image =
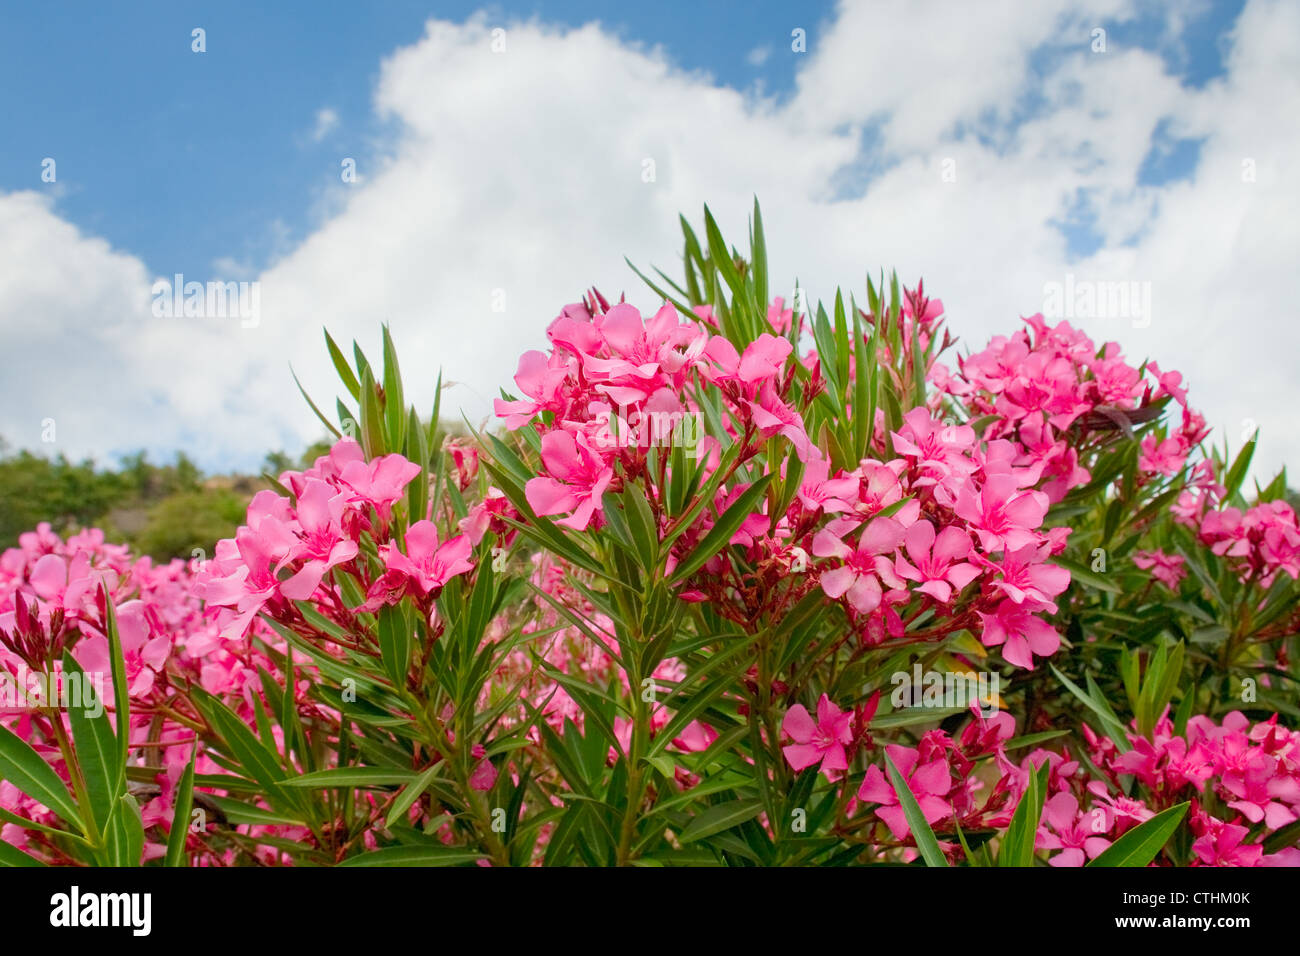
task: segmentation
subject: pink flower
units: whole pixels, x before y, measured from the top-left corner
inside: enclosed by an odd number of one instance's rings
[[[1136,551],[1133,556],[1133,565],[1145,570],[1151,570],[1152,576],[1166,585],[1170,590],[1177,591],[1181,580],[1186,576],[1185,561],[1183,557],[1178,555],[1169,555],[1159,548],[1149,551]]]
[[[793,322],[793,310],[784,307],[784,298],[776,297],[772,302],[767,311],[767,318],[768,322],[776,333],[781,334],[791,330]]]
[[[613,357],[601,358],[588,352],[582,356],[583,367],[596,383],[595,387],[620,405],[630,405],[643,401],[664,384],[677,384],[672,377],[693,363],[705,345],[706,335],[694,326],[679,324],[675,307],[666,303],[648,322],[644,322],[638,311],[628,304],[620,303],[595,320],[595,325]]]
[[[343,469],[338,478],[353,491],[349,501],[372,505],[383,520],[387,520],[392,504],[402,497],[408,484],[421,470],[419,465],[409,461],[399,454],[391,454],[374,459],[369,462],[351,461]]]
[[[889,561],[881,556],[898,548],[904,537],[903,527],[893,518],[880,517],[873,520],[864,528],[856,548],[851,548],[832,533],[824,529],[818,532],[813,541],[813,553],[819,557],[832,557],[842,559],[845,563],[834,569],[823,572],[820,579],[823,590],[830,598],[837,599],[846,596],[850,604],[861,613],[870,613],[879,605],[882,594],[878,575],[882,573],[893,579],[893,569]]]
[[[234,608],[234,614],[223,614],[222,636],[238,637],[244,634],[252,620],[278,592],[279,584],[273,571],[274,564],[285,556],[294,543],[292,538],[276,520],[262,520],[255,529],[245,526],[237,531],[235,539],[225,539],[217,543],[213,570],[199,585],[200,593],[210,606]]]
[[[718,734],[711,726],[698,720],[689,723],[673,741],[674,746],[685,752],[701,752],[708,749],[717,738]]]
[[[954,590],[959,591],[980,575],[978,568],[965,560],[971,552],[970,538],[966,532],[954,526],[945,527],[937,536],[930,520],[920,519],[906,530],[904,540],[907,553],[915,564],[909,562],[900,554],[895,558],[894,567],[899,577],[921,584],[917,589],[943,603],[948,603]]]
[[[486,792],[492,789],[498,776],[498,771],[489,759],[484,758],[479,760],[471,772],[468,781],[471,788],[479,792]],[[476,748],[481,751],[481,747]]]
[[[782,751],[793,770],[800,771],[812,765],[820,765],[823,771],[847,771],[847,758],[844,747],[853,741],[850,726],[852,711],[842,711],[832,703],[826,694],[822,694],[817,704],[817,722],[813,721],[806,708],[798,704],[791,707],[783,718],[782,731],[795,742],[785,746]]]
[[[794,346],[784,337],[763,333],[740,354],[729,340],[721,336],[711,337],[704,349],[704,356],[713,362],[712,378],[719,383],[731,381],[737,382],[752,388],[761,382],[773,379],[779,375]]]
[[[1262,846],[1243,843],[1249,832],[1246,827],[1225,822],[1206,814],[1191,818],[1190,826],[1199,836],[1191,845],[1199,863],[1212,866],[1254,866],[1260,863],[1263,853]]]
[[[1180,471],[1186,459],[1189,449],[1179,437],[1170,437],[1162,441],[1153,436],[1148,436],[1141,442],[1138,468],[1143,471],[1157,473],[1172,477]]]
[[[997,572],[998,579],[993,586],[1019,605],[1027,600],[1040,603],[1053,611],[1057,610],[1053,598],[1061,593],[1069,586],[1071,578],[1068,571],[1056,565],[1045,563],[1050,551],[1050,544],[1037,545],[1031,544],[1017,550],[1006,552],[999,561],[990,561],[981,557],[981,563]]]
[[[794,409],[780,400],[769,380],[759,390],[758,401],[747,401],[754,425],[767,437],[780,433],[791,441],[801,461],[808,462],[819,459],[821,452],[809,441],[802,418]]]
[[[1029,600],[1019,604],[1009,599],[1000,602],[993,613],[977,612],[983,624],[982,642],[986,647],[1002,646],[1004,659],[1013,665],[1033,670],[1033,656],[1050,656],[1060,647],[1060,636],[1050,624],[1036,616],[1037,612],[1048,610],[1050,606]]]
[[[977,494],[968,486],[958,494],[955,505],[956,514],[969,523],[976,532],[985,551],[1016,550],[1038,542],[1038,537],[1031,531],[1041,525],[1049,506],[1047,496],[1038,491],[1018,491],[1014,478],[1006,474],[995,474],[988,477],[983,487]]]
[[[1263,822],[1269,830],[1276,830],[1296,820],[1297,812],[1278,800],[1283,799],[1293,803],[1300,802],[1300,787],[1296,780],[1280,772],[1277,760],[1258,751],[1251,754],[1243,766],[1232,767],[1223,774],[1222,783],[1230,808],[1239,812],[1252,823]]]
[[[466,535],[458,535],[441,544],[436,526],[430,520],[422,520],[410,525],[405,534],[405,554],[394,544],[385,545],[380,549],[388,570],[404,576],[421,595],[440,592],[450,579],[471,570],[474,566],[470,558],[472,547]]]
[[[505,426],[512,431],[530,421],[537,412],[544,410],[560,411],[562,406],[560,399],[561,389],[569,373],[568,362],[560,352],[553,352],[549,358],[540,351],[533,350],[525,352],[520,358],[515,378],[516,383],[529,400],[509,401],[497,398],[493,405],[497,416],[505,418]]]
[[[529,479],[524,491],[529,504],[538,515],[544,516],[572,512],[569,517],[558,520],[558,524],[578,530],[586,529],[594,513],[601,510],[601,498],[614,476],[612,468],[582,432],[575,434],[565,431],[550,431],[542,437],[542,460],[550,475]]]
[[[818,458],[808,462],[805,468],[798,496],[803,505],[810,511],[820,510],[826,513],[835,513],[848,510],[856,499],[860,479],[850,476],[833,479],[828,478],[829,463],[824,459]]]
[[[886,750],[906,782],[917,802],[927,823],[933,824],[951,815],[952,807],[946,797],[952,788],[952,778],[946,762],[942,757],[920,764],[918,749],[890,744]],[[868,769],[858,793],[858,800],[879,804],[875,813],[885,822],[895,839],[904,840],[910,835],[910,829],[894,788],[880,767],[873,764]]]
[[[971,473],[973,466],[963,453],[971,449],[975,442],[974,430],[969,426],[947,425],[932,418],[930,413],[924,406],[910,409],[903,417],[905,422],[899,432],[893,434],[894,446],[898,454],[916,458],[918,466],[926,471],[943,476]]]
[[[1110,841],[1099,834],[1107,831],[1109,820],[1104,809],[1080,814],[1077,799],[1067,790],[1047,800],[1043,806],[1042,821],[1035,841],[1036,848],[1063,851],[1049,860],[1050,865],[1060,867],[1082,867],[1087,859],[1094,858],[1110,846]]]
[[[342,519],[347,503],[347,494],[338,492],[330,483],[309,478],[298,497],[297,514],[300,531],[300,543],[279,563],[279,567],[304,557],[308,559],[292,577],[280,585],[281,594],[293,600],[304,600],[311,596],[325,574],[332,568],[353,559],[358,551],[357,543],[344,533]]]
[[[90,575],[90,558],[85,552],[79,552],[70,558],[57,554],[45,554],[36,561],[31,570],[29,582],[36,595],[56,608],[61,608],[74,613],[78,610],[83,600],[91,593],[93,580]]]

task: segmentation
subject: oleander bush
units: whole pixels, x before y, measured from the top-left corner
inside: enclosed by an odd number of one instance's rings
[[[659,307],[647,313],[592,290],[549,323],[547,351],[526,351],[494,425],[455,436],[405,401],[397,350],[386,328],[380,364],[325,339],[342,384],[333,417],[312,405],[335,439],[328,453],[252,498],[241,528],[206,560],[157,564],[88,530],[63,539],[43,524],[0,557],[0,662],[8,676],[0,733],[0,863],[44,864],[345,865],[1298,865],[1300,858],[1300,738],[1293,658],[1300,619],[1300,532],[1283,475],[1246,489],[1253,440],[1235,455],[1215,444],[1180,375],[1036,314],[976,351],[956,348],[941,301],[884,275],[815,308],[773,297],[758,205],[746,256],[727,244],[706,209],[702,240],[684,219],[683,275],[641,276]]]

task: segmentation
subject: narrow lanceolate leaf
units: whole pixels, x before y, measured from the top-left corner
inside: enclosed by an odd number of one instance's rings
[[[407,675],[409,669],[413,643],[412,627],[403,605],[399,604],[383,608],[379,615],[378,637],[384,671],[397,688],[405,688]]]
[[[768,274],[767,253],[761,212],[757,196],[754,201],[751,241],[752,272],[755,296],[759,316],[765,316],[768,303]]]
[[[1255,450],[1256,442],[1253,435],[1252,439],[1246,442],[1231,466],[1224,481],[1225,492],[1224,501],[1231,499],[1241,486],[1250,464]]]
[[[397,354],[388,326],[384,325],[382,329],[384,362],[384,407],[385,421],[389,450],[400,451],[404,449],[407,420],[407,411]]]
[[[1122,593],[1122,589],[1119,584],[1077,562],[1067,559],[1062,556],[1058,556],[1052,559],[1052,563],[1069,571],[1073,583],[1078,583],[1116,594]]]
[[[1190,804],[1185,802],[1160,813],[1122,835],[1110,847],[1086,865],[1101,867],[1145,867],[1154,860],[1173,834],[1188,811]]]
[[[100,596],[105,608],[105,630],[110,650],[110,663],[114,694],[118,773],[124,777],[128,754],[130,713],[129,702],[129,686],[126,675],[124,655],[117,623],[115,607],[106,587],[101,585]]]
[[[1117,719],[1112,709],[1107,705],[1094,700],[1090,694],[1079,687],[1068,678],[1054,665],[1049,663],[1049,667],[1060,681],[1078,700],[1084,704],[1100,718],[1103,728],[1114,742],[1119,752],[1124,753],[1131,749],[1123,725]]]
[[[409,419],[406,438],[406,457],[419,465],[421,470],[408,487],[408,519],[410,523],[425,519],[428,513],[429,467],[429,449],[425,430],[422,426],[415,411],[413,407],[409,411]]]
[[[97,832],[104,831],[116,800],[125,792],[125,767],[118,762],[118,743],[108,716],[100,700],[80,667],[70,653],[65,652],[63,660],[64,680],[75,679],[81,688],[81,699],[68,709],[77,762],[80,767]]]
[[[345,357],[327,330],[323,330],[328,350],[333,364],[340,379],[354,400],[360,396],[360,385]]]
[[[999,867],[1029,867],[1033,865],[1037,832],[1047,789],[1047,780],[1051,765],[1045,762],[1036,772],[1029,774],[1028,783],[1002,841],[998,854],[997,862]]]
[[[268,750],[237,715],[216,698],[196,688],[193,692],[194,703],[209,724],[218,734],[225,752],[239,764],[243,774],[260,785],[269,801],[280,805],[287,800],[297,803],[297,797],[289,797],[282,786],[286,773],[280,762],[278,754]]]
[[[947,861],[929,824],[925,819],[920,807],[901,772],[886,751],[885,759],[889,775],[905,817],[918,849],[927,866],[936,867],[947,867]]]
[[[476,862],[485,857],[481,852],[451,847],[431,846],[396,846],[369,852],[344,860],[339,866],[358,867],[416,866],[425,867],[462,865]]]
[[[144,842],[144,829],[141,810],[136,800],[130,793],[122,795],[116,802],[109,824],[107,834],[107,852],[106,861],[108,865],[119,867],[128,866],[140,866]]]
[[[386,818],[385,827],[391,828],[395,822],[400,821],[403,816],[428,787],[436,775],[440,765],[435,764],[424,771],[406,786],[394,801]]]
[[[332,435],[336,438],[342,437],[341,433],[323,414],[315,403],[308,394],[291,367],[291,374],[300,393],[311,409]]]
[[[873,423],[868,418],[871,399],[869,392],[871,378],[860,316],[855,309],[852,318],[854,369],[854,388],[852,402],[852,418],[854,433],[854,450],[858,457],[866,457]],[[845,309],[842,294],[837,290],[835,308],[837,324],[843,321]]]
[[[184,772],[176,793],[173,817],[165,858],[165,865],[169,867],[178,867],[184,865],[186,858],[185,851],[193,803],[193,787],[195,768],[195,752],[192,752],[191,759]]]
[[[372,458],[385,454],[387,450],[383,414],[379,401],[377,386],[370,367],[366,366],[362,370],[360,379],[362,392],[359,400],[361,420],[360,425],[361,429],[360,440],[367,458]]]
[[[757,816],[764,809],[760,800],[737,800],[711,807],[694,817],[681,833],[679,839],[683,844],[706,838],[739,825]]]
[[[323,770],[287,779],[282,783],[285,787],[293,787],[322,789],[340,787],[358,788],[381,787],[406,784],[411,783],[415,778],[414,772],[380,767],[342,767]]]
[[[745,519],[756,511],[773,476],[768,473],[750,486],[720,517],[690,555],[676,567],[673,584],[680,584],[726,546]]]
[[[0,867],[40,867],[44,865],[12,845],[0,840]]]
[[[83,820],[66,786],[54,771],[31,746],[4,727],[0,725],[0,778],[11,783],[23,793],[39,802],[79,829],[84,831]]]

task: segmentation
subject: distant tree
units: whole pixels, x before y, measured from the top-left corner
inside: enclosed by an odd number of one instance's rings
[[[201,557],[212,557],[217,540],[233,537],[245,516],[246,498],[230,492],[185,492],[167,497],[151,508],[145,528],[135,536],[134,544],[138,550],[162,562],[175,558],[189,559],[194,556],[195,549],[201,550]]]
[[[294,459],[282,450],[267,453],[261,467],[262,472],[276,478],[286,470],[292,469],[295,465]]]
[[[51,459],[23,451],[0,458],[0,548],[16,545],[18,535],[47,520],[59,534],[91,524],[130,494],[129,484],[118,474],[97,471],[90,459],[74,465],[61,455]]]

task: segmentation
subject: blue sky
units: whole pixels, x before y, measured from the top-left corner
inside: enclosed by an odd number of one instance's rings
[[[798,59],[784,54],[796,25],[815,35],[834,12],[826,0],[800,3],[428,3],[394,0],[374,4],[149,2],[25,6],[7,9],[0,44],[5,149],[0,150],[0,190],[40,188],[41,160],[52,156],[58,165],[58,209],[70,221],[141,257],[159,275],[181,272],[200,280],[233,278],[232,263],[255,273],[299,242],[313,226],[313,197],[337,176],[340,155],[367,160],[386,132],[370,108],[380,61],[397,48],[418,41],[429,16],[460,21],[480,9],[501,20],[536,17],[549,23],[577,26],[595,20],[627,42],[662,46],[676,65],[709,73],[720,83],[781,98],[792,90]],[[1186,84],[1197,87],[1222,74],[1221,42],[1244,0],[1211,3],[1190,19],[1178,49],[1159,44],[1161,22],[1153,9],[1108,25],[1110,43],[1156,49]],[[1143,183],[1158,184],[1185,176],[1196,163],[1196,141],[1172,139],[1162,128],[1144,170]],[[1084,256],[1097,248],[1085,196],[1076,212],[1060,221],[1074,251]],[[338,128],[316,141],[313,116],[326,107],[338,115]],[[844,171],[844,183],[866,185],[878,160],[868,149],[862,169]],[[192,52],[191,30],[206,30],[206,53]]]
[[[311,226],[314,195],[338,177],[340,155],[366,161],[386,132],[370,108],[380,61],[395,49],[419,41],[429,16],[460,21],[480,9],[501,20],[533,18],[574,27],[596,20],[628,42],[661,46],[684,69],[707,71],[722,83],[745,89],[758,82],[772,96],[790,91],[796,60],[770,54],[759,66],[749,60],[752,51],[789,46],[792,6],[799,10],[794,22],[810,32],[833,11],[831,3],[621,4],[590,2],[501,4],[409,2],[351,3],[149,2],[21,6],[8,9],[0,36],[0,75],[5,147],[0,153],[0,190],[40,188],[41,161],[52,156],[57,162],[59,209],[70,221],[139,256],[161,275],[180,271],[197,280],[231,278],[229,268],[214,271],[214,262],[231,259],[255,272],[302,239]],[[338,114],[338,128],[318,141],[313,139],[315,114],[326,107]],[[206,53],[191,51],[193,28],[206,30]]]
[[[634,293],[622,256],[673,268],[678,211],[697,218],[704,201],[736,235],[755,194],[762,198],[774,273],[820,295],[858,284],[864,269],[896,267],[945,299],[954,329],[970,347],[1013,329],[1066,274],[1152,285],[1156,322],[1095,324],[1088,333],[1185,372],[1210,421],[1234,436],[1253,421],[1296,458],[1300,439],[1289,425],[1299,324],[1280,317],[1300,293],[1296,275],[1300,88],[1300,10],[1292,0],[1223,0],[1173,5],[1123,0],[1057,0],[1005,5],[944,0],[759,3],[194,3],[16,5],[5,12],[0,47],[0,337],[11,359],[0,385],[0,434],[13,446],[105,461],[143,447],[158,459],[184,448],[209,471],[256,467],[268,449],[300,450],[319,435],[286,370],[290,362],[326,407],[333,377],[320,347],[320,327],[373,346],[380,321],[393,325],[416,400],[429,402],[439,369],[458,384],[443,403],[476,419],[557,310],[590,284]],[[151,280],[180,272],[190,281],[258,280],[266,318],[257,329],[154,321],[147,306]],[[497,24],[510,26],[510,53],[491,56],[486,35]],[[338,175],[342,158],[355,157],[362,179],[345,186]],[[42,443],[44,419],[59,420],[58,444]],[[512,305],[501,315],[486,306],[504,288]],[[1275,339],[1264,350],[1245,331],[1263,328]],[[57,162],[57,182],[41,181],[44,158]],[[793,29],[806,30],[806,52],[790,49]],[[193,28],[205,30],[205,53],[191,51]],[[642,180],[644,160],[657,159],[657,179]],[[937,173],[948,162],[961,172],[951,184]]]

